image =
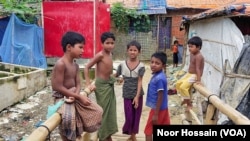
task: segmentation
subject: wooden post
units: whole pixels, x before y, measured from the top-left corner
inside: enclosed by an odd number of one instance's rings
[[[243,115],[239,112],[227,104],[222,101],[219,97],[213,94],[204,87],[200,85],[194,84],[194,88],[198,91],[199,91],[199,93],[207,98],[208,98],[209,101],[208,102],[212,103],[216,108],[224,114],[228,116],[228,118],[232,120],[235,124],[240,125],[250,125],[250,121],[247,117]]]

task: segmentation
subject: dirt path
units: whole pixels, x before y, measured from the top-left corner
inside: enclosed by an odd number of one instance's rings
[[[37,127],[41,123],[46,120],[47,107],[53,103],[51,96],[51,90],[50,81],[48,77],[48,83],[47,87],[25,100],[13,106],[7,108],[0,113],[0,141],[8,140],[15,141],[21,140],[26,137],[34,131]],[[115,89],[117,100],[117,116],[118,126],[119,132],[113,135],[114,141],[126,141],[128,137],[121,133],[122,128],[124,121],[123,103],[122,92],[122,85],[115,84]],[[171,117],[171,124],[181,124],[181,119],[180,115],[182,114],[180,109],[179,102],[180,104],[180,99],[178,95],[169,95],[169,106]],[[137,135],[138,141],[144,141],[144,134],[143,130],[148,116],[149,109],[145,105],[143,108],[141,120],[140,125],[139,134]],[[151,72],[149,66],[150,65],[146,65],[146,72],[143,81],[143,87],[145,92],[147,92],[147,86],[149,81],[151,77]],[[60,141],[60,138],[57,127],[51,134],[51,141]],[[144,97],[144,101],[145,103],[146,94]]]
[[[116,85],[117,106],[118,107],[117,114],[118,118],[118,122],[119,132],[114,135],[113,136],[114,141],[126,141],[129,136],[122,134],[122,131],[121,131],[124,121],[123,102],[123,100],[121,94],[122,85]],[[182,114],[179,106],[178,106],[181,100],[179,96],[177,95],[169,95],[169,106],[171,118],[171,124],[181,124],[182,122],[181,123],[182,120],[180,115]],[[139,129],[139,133],[137,136],[138,141],[143,141],[145,140],[144,129],[148,116],[149,111],[150,109],[149,108],[145,106],[146,96],[145,94],[144,96],[144,100],[143,109],[141,117],[140,125]],[[150,70],[149,65],[146,65],[146,70],[145,74],[143,78],[143,88],[146,94],[147,90],[148,83],[150,80],[152,75]]]

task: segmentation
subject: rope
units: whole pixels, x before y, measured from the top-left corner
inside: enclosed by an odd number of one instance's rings
[[[218,96],[216,94],[212,94],[208,96],[208,104],[212,104],[210,101],[210,97],[213,96]],[[217,110],[214,110],[213,116],[212,116],[211,120],[215,120],[215,118]]]
[[[47,129],[48,133],[48,135],[46,139],[50,141],[50,136],[51,132],[47,126],[45,125],[41,125],[38,127],[43,127]]]
[[[208,99],[208,103],[211,104],[210,99],[211,96],[218,96],[216,94],[213,94],[209,95],[207,99]]]

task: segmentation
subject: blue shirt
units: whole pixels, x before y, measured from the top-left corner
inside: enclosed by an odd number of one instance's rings
[[[159,71],[161,72],[154,73],[148,85],[148,88],[146,102],[146,106],[150,107],[151,108],[155,110],[158,97],[158,91],[163,91],[163,97],[162,104],[160,108],[160,110],[163,110],[168,108],[168,103],[167,86],[167,81],[165,73],[163,71]]]

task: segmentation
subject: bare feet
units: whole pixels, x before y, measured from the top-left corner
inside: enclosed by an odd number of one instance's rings
[[[107,139],[107,141],[112,141],[112,139],[110,135]]]
[[[132,137],[131,136],[126,140],[128,141],[132,141]]]
[[[129,141],[137,141],[136,136],[137,135],[133,134],[126,140]]]
[[[132,141],[137,141],[136,137],[134,137],[133,136]]]

